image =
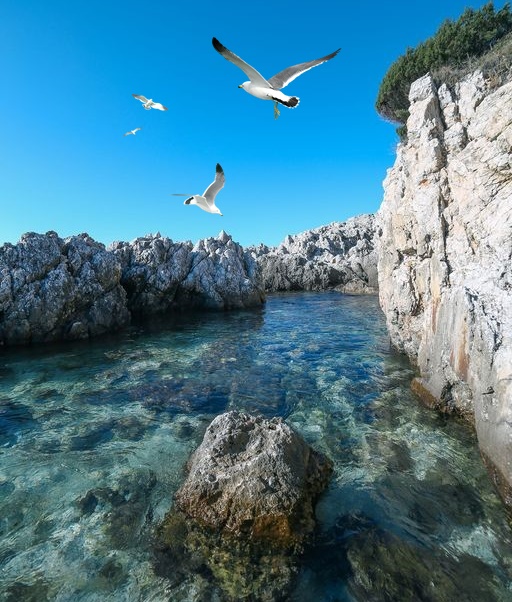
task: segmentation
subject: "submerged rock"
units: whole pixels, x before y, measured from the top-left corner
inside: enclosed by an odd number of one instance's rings
[[[262,245],[250,249],[258,264],[266,291],[315,290],[335,289],[343,292],[362,293],[375,293],[377,289],[377,256],[374,244],[376,226],[375,217],[371,214],[356,216],[342,223],[337,222],[288,237],[277,247],[272,248]]]
[[[298,557],[315,526],[314,506],[317,498],[327,485],[333,466],[326,457],[314,450],[296,433],[279,418],[267,419],[233,411],[217,417],[210,425],[201,444],[189,459],[187,479],[175,495],[175,506],[166,518],[160,530],[158,552],[160,571],[165,573],[165,564],[178,562],[208,571],[225,599],[279,600],[289,587],[297,569]]]
[[[497,600],[492,571],[481,559],[468,553],[461,553],[459,557],[455,557],[446,550],[432,550],[427,547],[420,547],[413,539],[401,538],[397,535],[380,527],[367,517],[362,515],[345,517],[339,523],[340,536],[344,541],[344,549],[333,550],[333,554],[343,556],[339,560],[340,565],[348,566],[346,580],[349,592],[358,600],[392,601],[399,600],[447,600],[463,600],[472,601]]]

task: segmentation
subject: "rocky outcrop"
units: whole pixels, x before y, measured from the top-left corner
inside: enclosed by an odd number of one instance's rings
[[[395,165],[386,175],[384,200],[379,213],[379,291],[392,342],[417,364],[420,376],[413,385],[417,392],[442,410],[460,413],[475,422],[480,447],[507,501],[512,504],[512,465],[512,110],[512,81],[493,90],[480,72],[475,72],[451,89],[444,85],[437,89],[429,75],[415,82],[410,89],[410,116],[407,123],[408,141],[398,147]]]
[[[332,469],[331,461],[313,449],[279,418],[268,420],[233,411],[216,417],[208,428],[201,444],[189,459],[187,479],[175,495],[175,507],[165,520],[160,533],[160,553],[169,555],[167,561],[174,565],[173,551],[178,546],[181,556],[193,555],[211,574],[226,600],[255,599],[280,599],[295,573],[295,563],[307,536],[311,534],[315,525],[314,508],[317,498],[327,485]]]
[[[131,243],[115,243],[108,249],[85,234],[62,239],[54,232],[44,234],[26,233],[16,246],[8,243],[0,247],[0,344],[22,344],[86,338],[119,329],[129,324],[132,315],[148,315],[178,309],[201,307],[220,310],[254,306],[264,303],[264,293],[253,258],[223,232],[216,238],[201,240],[194,246],[190,243],[173,243],[170,239],[156,235],[137,239]]]
[[[45,235],[26,233],[17,245],[6,244],[0,247],[0,344],[15,344],[85,338],[121,328],[129,323],[130,315],[127,309],[125,292],[120,283],[121,269],[119,263],[112,254],[106,251],[103,245],[94,241],[86,234],[62,239],[53,231]]]
[[[337,222],[296,235],[287,237],[278,247],[271,248],[261,245],[250,249],[260,268],[265,291],[317,290],[334,289],[344,292],[361,293],[375,293],[378,285],[377,272],[377,254],[374,246],[375,220],[374,215],[368,214],[352,218],[344,222]]]
[[[152,314],[179,308],[205,308],[221,310],[257,306],[265,300],[264,291],[258,277],[257,267],[252,257],[223,230],[218,237],[201,240],[194,246],[190,242],[176,243],[158,234],[139,238],[130,243],[121,242],[113,243],[110,248],[122,265],[121,283],[127,291],[129,310],[137,314]]]

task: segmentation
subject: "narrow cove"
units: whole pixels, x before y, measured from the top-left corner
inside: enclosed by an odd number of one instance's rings
[[[273,294],[262,309],[184,316],[134,327],[122,334],[91,342],[3,350],[0,356],[0,531],[1,597],[7,601],[224,600],[204,574],[176,572],[176,577],[160,577],[153,564],[152,533],[171,505],[173,494],[181,484],[185,464],[212,418],[231,408],[282,418],[334,462],[334,478],[317,508],[319,530],[305,557],[291,601],[389,601],[506,601],[512,598],[512,534],[505,511],[481,462],[474,433],[468,426],[423,408],[410,392],[411,368],[405,358],[391,351],[383,317],[375,296],[352,296],[333,292]]]

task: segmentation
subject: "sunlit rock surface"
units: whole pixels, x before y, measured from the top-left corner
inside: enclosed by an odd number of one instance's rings
[[[395,164],[386,176],[384,201],[379,213],[379,292],[392,341],[397,348],[407,353],[418,366],[420,377],[414,384],[416,391],[443,410],[462,414],[475,422],[480,447],[506,500],[511,504],[510,486],[512,482],[512,195],[512,82],[492,90],[480,72],[475,72],[450,90],[444,85],[437,89],[429,74],[415,82],[410,89],[410,116],[407,123],[408,141],[398,146]]]
[[[374,244],[375,228],[375,217],[371,214],[356,216],[344,222],[337,222],[292,236],[288,236],[279,246],[271,248],[261,245],[250,249],[260,267],[262,280],[267,291],[314,290],[335,289],[343,292],[362,293],[375,293],[378,285],[377,272],[377,256]]]

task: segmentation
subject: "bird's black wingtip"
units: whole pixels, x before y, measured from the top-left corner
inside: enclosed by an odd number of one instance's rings
[[[223,170],[220,164],[218,162],[216,165],[216,173],[223,173]]]
[[[212,44],[217,51],[220,52],[225,48],[219,41],[217,38],[213,37],[212,40]]]

